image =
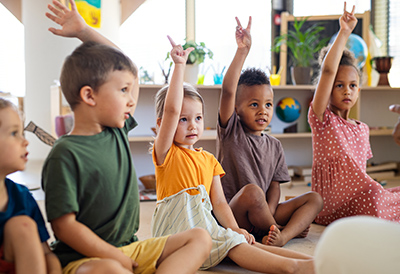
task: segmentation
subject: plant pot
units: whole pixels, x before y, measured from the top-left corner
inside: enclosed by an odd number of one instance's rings
[[[184,78],[184,82],[186,82],[193,85],[196,85],[198,80],[199,65],[197,64],[187,64],[185,70]]]
[[[293,85],[309,85],[311,84],[312,74],[312,68],[310,67],[291,67],[290,70],[291,74],[291,78]]]

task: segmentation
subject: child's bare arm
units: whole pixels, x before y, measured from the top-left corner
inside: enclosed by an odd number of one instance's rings
[[[83,224],[77,221],[75,213],[70,213],[62,216],[51,221],[52,228],[56,237],[76,251],[88,257],[93,257],[114,259],[122,264],[127,270],[133,271],[133,267],[137,267],[137,263],[127,256],[122,253],[118,248],[106,242],[95,234],[93,231]]]
[[[172,46],[171,55],[175,65],[166,97],[164,105],[164,112],[161,121],[158,121],[159,125],[159,130],[154,144],[154,148],[156,156],[157,164],[161,165],[164,161],[168,151],[172,145],[177,127],[180,119],[179,119],[182,107],[183,97],[183,78],[188,56],[193,49],[192,47],[185,50],[184,51],[181,45],[176,45],[174,41],[168,36]]]
[[[275,181],[272,181],[267,191],[266,196],[266,197],[272,216],[274,216],[277,207],[279,203],[281,191],[280,193],[280,186],[279,182]]]
[[[47,273],[50,274],[61,274],[62,272],[62,268],[60,262],[55,254],[51,251],[49,246],[47,242],[43,242],[42,244],[44,252],[46,263]]]
[[[49,31],[56,35],[66,37],[75,37],[79,39],[83,42],[90,41],[94,41],[103,44],[118,48],[115,44],[95,30],[88,25],[86,23],[78,11],[75,2],[72,0],[68,0],[71,6],[71,10],[57,0],[53,0],[53,6],[49,4],[47,8],[55,14],[47,13],[46,14],[47,17],[62,27],[62,29],[50,28],[49,27]]]
[[[254,236],[250,234],[244,229],[239,228],[235,218],[231,209],[226,200],[220,180],[220,176],[213,176],[213,180],[210,191],[210,198],[213,208],[213,212],[216,218],[221,225],[226,228],[230,228],[238,233],[243,234],[248,242],[251,244],[255,243]]]
[[[323,61],[321,68],[321,73],[319,81],[317,85],[316,89],[312,103],[312,107],[314,112],[320,121],[324,120],[323,119],[323,115],[328,105],[332,89],[337,72],[341,57],[346,44],[348,38],[358,22],[355,16],[354,17],[355,5],[350,13],[346,11],[346,1],[344,4],[344,11],[343,15],[339,18],[340,29],[338,34],[334,42],[327,53]]]
[[[227,122],[233,113],[235,109],[235,100],[238,81],[239,80],[242,68],[251,46],[251,37],[250,33],[251,27],[251,17],[249,17],[249,21],[246,29],[243,29],[240,22],[236,16],[237,25],[235,34],[238,47],[235,56],[224,77],[222,87],[222,91],[219,109],[220,123],[221,127],[226,127]]]

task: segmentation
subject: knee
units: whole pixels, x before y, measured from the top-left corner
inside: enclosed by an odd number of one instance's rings
[[[237,199],[239,203],[243,205],[244,204],[249,206],[260,205],[260,203],[264,203],[266,202],[266,198],[264,193],[260,187],[256,185],[252,184],[247,184],[249,185],[244,186],[237,195]]]
[[[122,264],[117,261],[112,259],[102,259],[95,261],[91,261],[88,263],[83,264],[79,269],[79,270],[83,270],[83,272],[89,273],[104,274],[131,273],[121,265]]]
[[[319,193],[312,191],[308,193],[309,201],[310,202],[315,205],[315,207],[319,209],[320,212],[323,208],[323,204],[324,205],[322,196]]]
[[[20,215],[22,216],[17,216],[13,217],[7,221],[4,227],[4,234],[7,238],[18,237],[19,239],[27,237],[30,238],[33,236],[38,234],[37,229],[37,225],[35,221],[31,218],[30,217],[25,215]]]
[[[206,257],[207,256],[208,256],[211,250],[212,246],[212,240],[210,234],[205,229],[199,228],[193,228],[192,230],[191,228],[192,238],[193,240],[197,242],[197,246],[199,247],[199,250],[203,251]]]

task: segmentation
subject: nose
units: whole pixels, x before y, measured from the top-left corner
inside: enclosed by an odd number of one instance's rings
[[[136,103],[131,93],[129,95],[128,104],[126,104],[130,107],[133,107],[135,104]]]
[[[195,121],[191,120],[190,119],[190,123],[188,125],[188,130],[191,130],[189,131],[194,130],[197,128]]]
[[[262,106],[259,111],[259,114],[267,114],[267,108],[264,106]]]
[[[29,142],[25,137],[22,137],[22,142],[23,146],[26,146],[24,147],[28,146]]]

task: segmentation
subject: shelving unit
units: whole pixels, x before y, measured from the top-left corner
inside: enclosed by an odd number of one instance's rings
[[[360,93],[356,118],[377,129],[370,129],[370,139],[374,157],[373,162],[378,163],[388,161],[395,161],[400,162],[400,148],[394,144],[391,135],[393,127],[399,117],[388,110],[389,104],[400,103],[400,89],[387,87],[363,87]],[[298,120],[289,124],[281,122],[274,114],[271,123],[271,135],[279,139],[285,151],[286,161],[289,166],[298,165],[304,166],[312,164],[312,150],[311,133],[308,128],[307,115],[309,103],[312,98],[315,86],[308,85],[303,86],[274,86],[274,104],[284,97],[292,97],[297,99],[302,107],[301,114]],[[138,177],[154,173],[154,167],[149,149],[155,136],[151,128],[155,126],[156,119],[154,102],[154,98],[161,85],[141,85],[138,105],[135,112],[135,117],[139,125],[129,135],[130,146]],[[205,100],[205,114],[204,121],[206,130],[197,145],[212,153],[216,154],[216,127],[221,88],[221,85],[211,86],[205,86],[201,85],[196,87]],[[283,133],[283,128],[298,123],[298,133]],[[63,110],[63,105],[58,108]]]

